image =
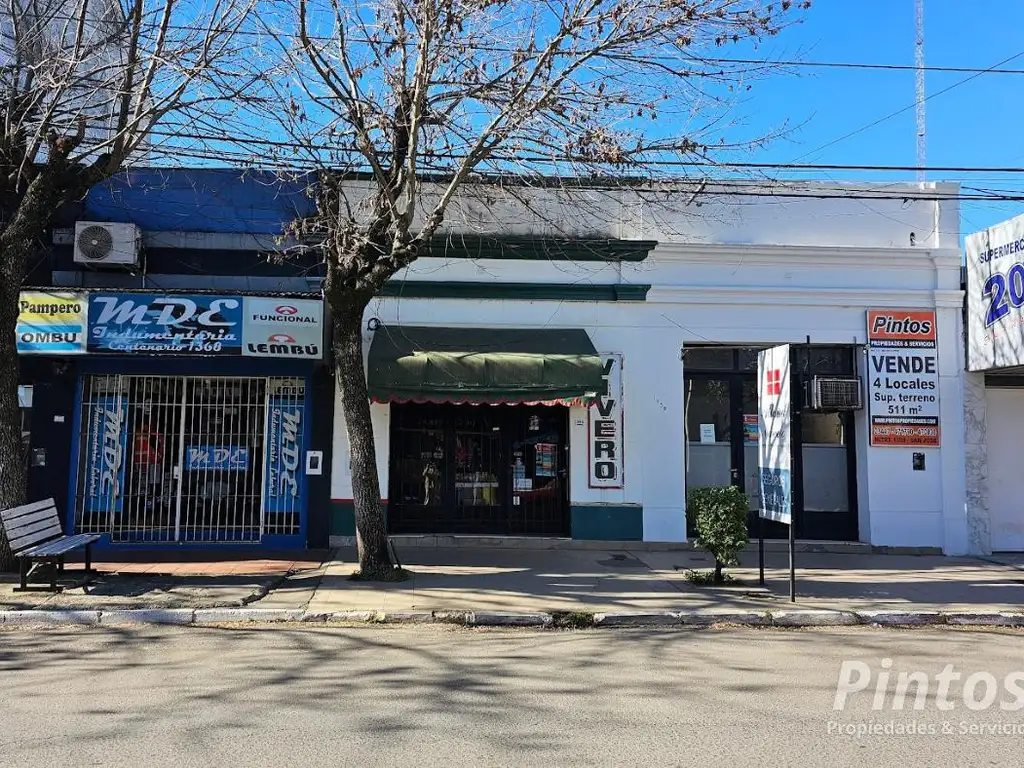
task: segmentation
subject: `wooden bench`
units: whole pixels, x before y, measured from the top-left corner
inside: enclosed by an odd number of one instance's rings
[[[52,498],[47,500],[0,511],[0,518],[10,547],[15,557],[19,561],[20,573],[20,591],[27,590],[28,573],[33,562],[48,562],[58,564],[51,575],[50,590],[58,591],[56,580],[58,572],[63,573],[65,556],[69,553],[84,547],[85,551],[85,571],[87,579],[93,572],[91,568],[91,545],[102,536],[93,534],[64,535],[55,503]]]

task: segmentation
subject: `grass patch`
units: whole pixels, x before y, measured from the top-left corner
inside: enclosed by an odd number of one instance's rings
[[[696,585],[715,585],[714,574],[714,570],[697,570],[692,569],[684,571],[684,575],[687,580]],[[721,584],[735,584],[739,583],[737,579],[727,573],[723,573],[723,581],[716,583]]]
[[[364,574],[360,571],[355,571],[349,576],[349,580],[368,583],[388,583],[403,582],[412,579],[414,575],[413,571],[403,568],[396,567],[386,571],[370,574]]]
[[[595,624],[594,614],[590,612],[580,611],[552,611],[552,627],[563,629],[577,629],[592,628]]]

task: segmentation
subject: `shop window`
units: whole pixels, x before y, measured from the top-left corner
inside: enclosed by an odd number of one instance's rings
[[[686,347],[683,354],[684,369],[699,370],[732,370],[734,366],[734,352],[732,348],[714,347]]]
[[[726,485],[731,483],[733,461],[731,445],[732,423],[732,410],[729,381],[723,378],[693,377],[685,381],[685,417],[687,450],[686,463],[686,483],[689,488]]]
[[[812,375],[852,375],[854,371],[853,351],[851,347],[843,346],[813,346],[809,349],[805,346],[795,346],[794,351],[794,363],[796,372]]]
[[[844,414],[805,412],[801,418],[801,427],[803,450],[805,508],[810,512],[849,512],[849,470],[847,450],[847,419]]]

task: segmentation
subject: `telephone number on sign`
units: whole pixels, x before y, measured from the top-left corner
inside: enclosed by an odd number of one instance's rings
[[[873,425],[871,439],[872,444],[877,445],[930,446],[939,446],[939,427],[901,427],[881,425]]]

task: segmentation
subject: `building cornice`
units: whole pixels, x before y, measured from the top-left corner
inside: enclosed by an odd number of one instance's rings
[[[962,261],[959,249],[937,248],[899,248],[831,246],[678,243],[661,241],[652,254],[654,261],[682,261],[690,263],[723,265],[732,260],[751,266],[800,266],[813,265],[817,267],[846,268],[860,264],[869,264],[873,268],[898,268],[927,266],[931,268],[960,268]]]
[[[732,305],[757,306],[772,305],[812,307],[887,308],[933,308],[937,306],[962,306],[962,293],[958,291],[933,291],[884,290],[869,288],[814,288],[810,287],[788,288],[753,286],[652,286],[646,297],[648,304]],[[960,304],[951,304],[955,295],[959,296]]]

